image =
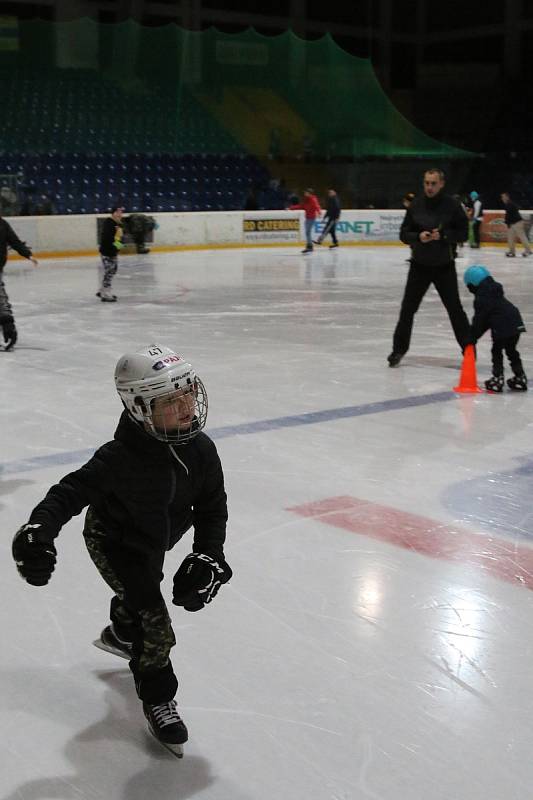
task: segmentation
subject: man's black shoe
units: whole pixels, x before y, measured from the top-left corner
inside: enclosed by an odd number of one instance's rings
[[[398,365],[403,357],[404,353],[394,352],[394,351],[388,356],[387,360],[389,364],[390,367],[394,367]]]

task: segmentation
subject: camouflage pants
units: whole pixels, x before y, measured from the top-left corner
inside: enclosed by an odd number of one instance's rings
[[[177,690],[178,683],[169,658],[170,652],[176,641],[167,608],[160,591],[160,583],[162,578],[161,563],[154,563],[144,554],[131,550],[107,535],[93,509],[88,507],[83,534],[90,556],[104,580],[111,588],[115,594],[111,602],[110,617],[117,635],[123,640],[132,642],[133,655],[130,665],[140,699],[151,704],[163,703],[173,698]]]
[[[101,261],[99,269],[100,291],[104,289],[111,289],[112,285],[112,281],[118,269],[118,261],[117,257],[110,257],[101,255]]]
[[[3,280],[3,271],[0,267],[0,322],[9,319],[13,319],[13,314],[12,309],[5,287]]]

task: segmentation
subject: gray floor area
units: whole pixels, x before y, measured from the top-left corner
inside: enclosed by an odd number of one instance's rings
[[[367,800],[496,800],[528,797],[533,780],[533,573],[531,491],[533,460],[531,393],[456,397],[451,390],[458,380],[461,356],[437,294],[430,290],[417,317],[411,350],[397,370],[385,365],[407,271],[405,247],[343,247],[303,257],[296,249],[220,250],[123,257],[114,287],[120,301],[105,305],[95,298],[97,259],[43,260],[36,270],[27,262],[10,262],[4,276],[21,335],[15,352],[0,353],[2,580],[0,675],[3,734],[0,778],[1,800],[95,799],[120,800]],[[170,605],[178,643],[172,656],[180,679],[179,706],[191,732],[183,761],[176,760],[149,737],[126,663],[94,648],[91,643],[106,623],[110,595],[86,554],[81,536],[82,516],[72,520],[60,534],[58,567],[48,587],[37,589],[20,581],[10,557],[11,537],[52,483],[82,464],[97,446],[111,438],[121,409],[113,384],[114,364],[123,352],[152,341],[167,344],[192,361],[206,385],[210,403],[207,429],[216,441],[225,470],[230,516],[226,553],[235,577],[208,608],[194,615]],[[533,330],[533,259],[506,260],[502,248],[466,251],[457,268],[481,262],[490,269]],[[164,592],[170,602],[172,574],[192,545],[189,538],[167,556]],[[489,336],[478,345],[479,382],[490,375]],[[527,333],[520,342],[526,370],[533,374],[530,339]],[[462,286],[464,304],[471,315],[472,298]]]

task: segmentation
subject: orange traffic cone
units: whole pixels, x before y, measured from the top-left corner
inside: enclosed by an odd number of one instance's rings
[[[469,344],[465,347],[464,352],[459,385],[454,387],[452,391],[459,393],[484,393],[477,385],[477,380],[474,345]]]

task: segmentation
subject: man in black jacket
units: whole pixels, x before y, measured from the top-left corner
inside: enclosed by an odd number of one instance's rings
[[[18,237],[12,228],[4,219],[0,217],[0,324],[5,342],[4,350],[11,350],[17,341],[17,330],[15,324],[12,307],[7,294],[3,280],[3,272],[7,259],[8,246],[12,248],[22,256],[32,261],[35,267],[39,263],[32,255],[32,251]]]
[[[14,538],[12,550],[20,575],[30,584],[40,586],[49,582],[56,560],[55,539],[63,525],[89,505],[83,533],[88,551],[101,575],[114,592],[110,614],[111,622],[95,643],[99,648],[130,659],[130,666],[151,732],[179,757],[188,732],[178,713],[174,699],[178,684],[169,656],[175,639],[166,605],[160,591],[164,556],[192,525],[194,532],[193,552],[185,558],[174,577],[173,602],[189,611],[199,610],[213,599],[221,585],[230,579],[232,572],[224,558],[227,506],[222,468],[214,443],[202,430],[208,417],[206,388],[189,363],[166,346],[152,345],[124,356],[117,363],[114,383],[125,407],[113,441],[103,445],[83,467],[61,479],[31,513],[28,523],[20,528]]]
[[[118,268],[118,252],[122,248],[123,228],[122,219],[124,208],[117,206],[111,209],[111,215],[104,220],[101,231],[100,248],[101,259],[100,276],[100,285],[96,295],[103,302],[116,302],[117,298],[112,292],[112,282]]]
[[[505,211],[505,223],[507,227],[508,249],[506,253],[506,257],[516,257],[516,239],[520,239],[524,247],[521,257],[528,257],[532,255],[530,244],[526,233],[523,219],[520,213],[518,205],[512,201],[508,192],[502,192],[501,198]]]
[[[444,175],[440,169],[431,169],[425,172],[423,182],[424,194],[415,198],[407,210],[400,232],[400,240],[412,248],[412,257],[398,322],[393,337],[393,348],[387,360],[391,367],[397,366],[409,348],[414,317],[429,286],[433,283],[448,313],[456,339],[462,350],[471,342],[469,321],[460,301],[454,257],[456,243],[466,241],[468,233],[468,221],[466,215],[458,202],[444,193]]]
[[[332,241],[329,249],[339,247],[336,235],[336,225],[340,217],[341,213],[340,201],[336,190],[332,189],[328,189],[326,204],[326,210],[323,218],[324,228],[318,239],[316,240],[315,244],[321,244],[328,235],[331,235]]]

